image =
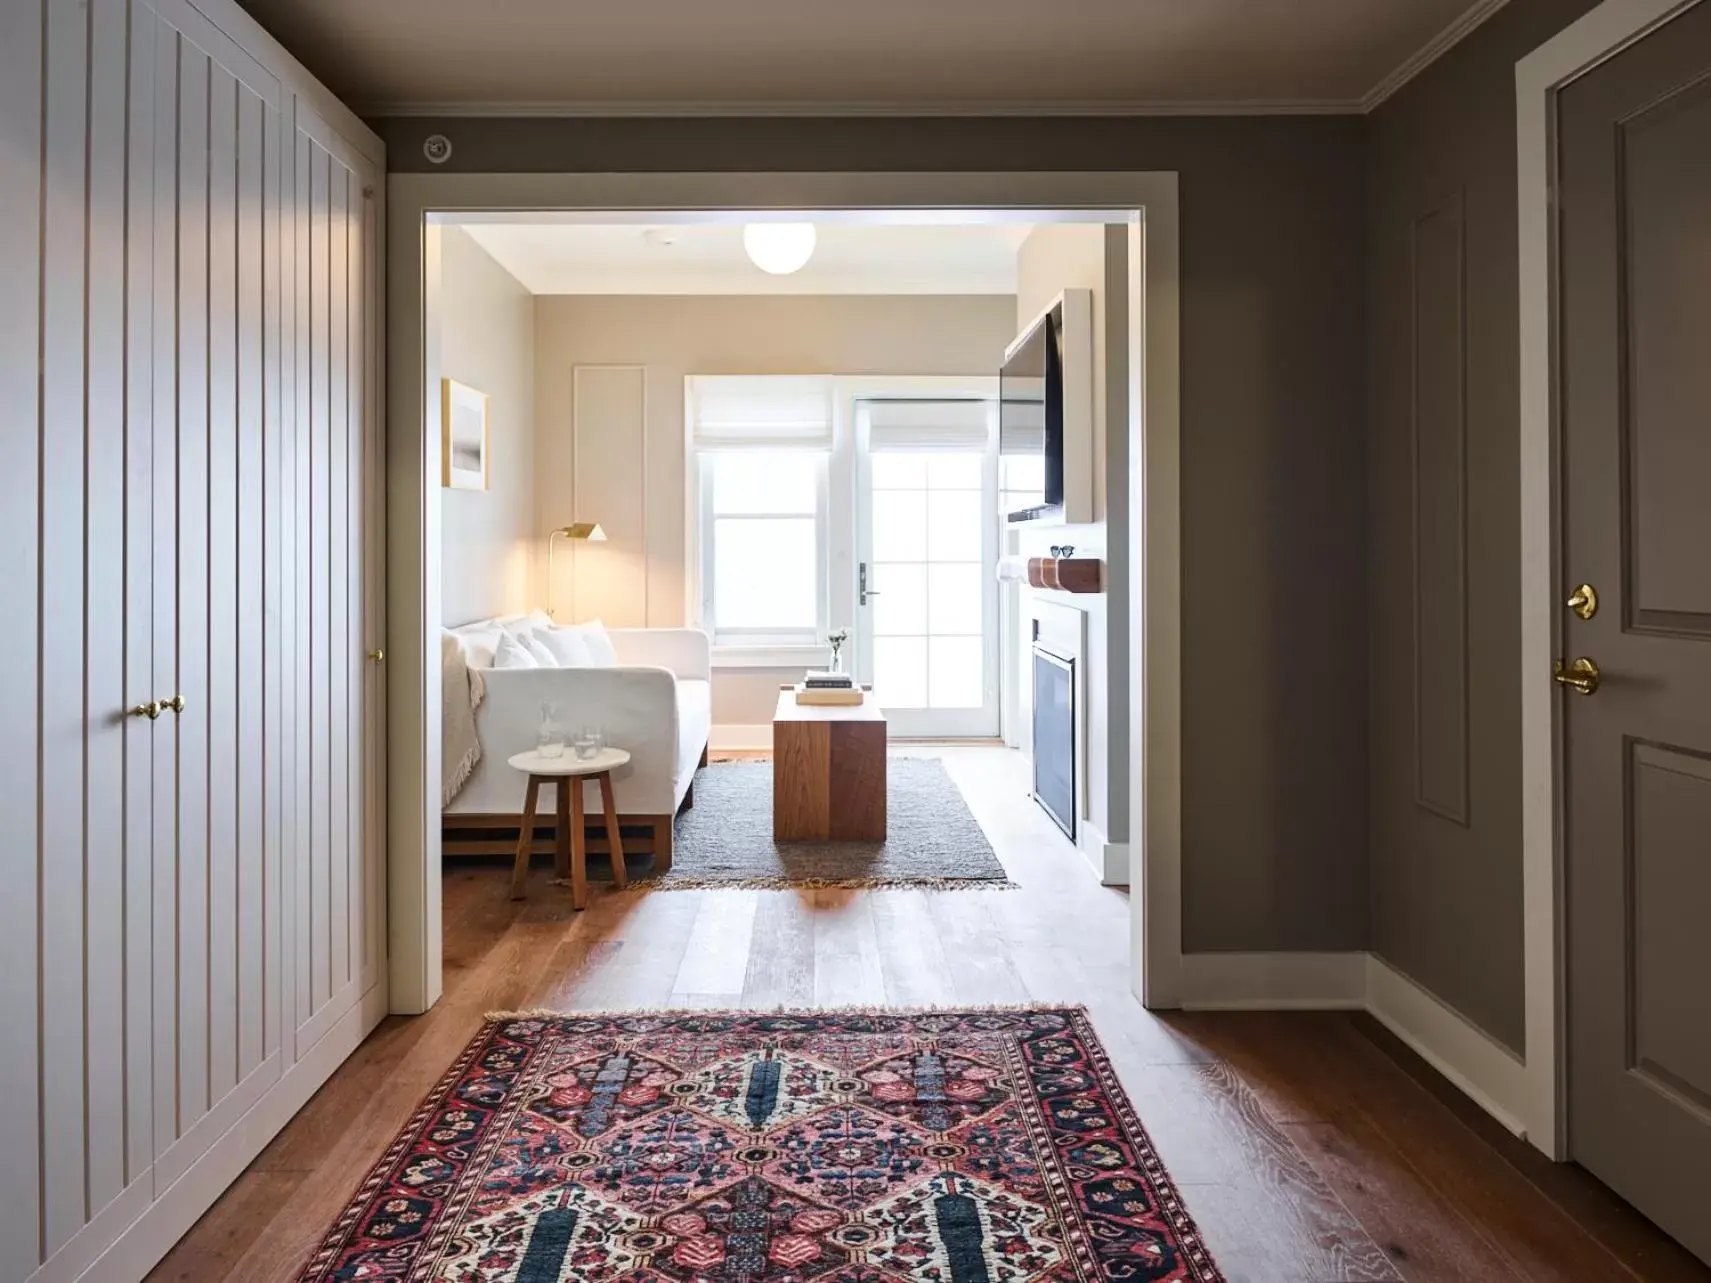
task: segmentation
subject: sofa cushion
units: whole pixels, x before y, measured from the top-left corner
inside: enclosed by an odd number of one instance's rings
[[[490,621],[484,624],[470,625],[452,630],[452,634],[463,649],[466,663],[470,668],[490,668],[494,666],[494,658],[500,639],[507,635],[496,623]]]
[[[550,630],[563,648],[563,654],[579,656],[575,659],[560,659],[563,666],[609,667],[616,666],[618,661],[615,649],[601,621],[596,620],[585,624],[567,626]],[[555,645],[555,654],[561,653]]]
[[[678,748],[677,779],[686,782],[692,779],[702,753],[708,742],[711,724],[711,685],[709,681],[679,679],[676,683],[679,743]]]
[[[541,629],[537,634],[541,642],[554,656],[556,663],[562,667],[593,667],[589,650],[580,630],[572,627]]]
[[[539,668],[539,663],[535,658],[517,638],[505,631],[500,636],[496,646],[491,667],[497,669]]]
[[[538,632],[532,630],[521,632],[517,638],[540,667],[559,667],[560,662],[553,651],[544,644]]]

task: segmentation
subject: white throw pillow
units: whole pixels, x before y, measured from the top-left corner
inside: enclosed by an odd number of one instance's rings
[[[459,631],[454,633],[463,649],[466,663],[471,668],[490,668],[494,666],[495,652],[500,641],[505,635],[503,630],[496,626],[490,629]]]
[[[493,669],[532,669],[541,666],[517,638],[508,633],[502,633],[496,647],[492,664]]]
[[[540,632],[532,630],[521,634],[519,639],[527,651],[540,667],[559,667],[560,663],[554,653],[542,642]]]
[[[536,633],[556,627],[556,621],[543,610],[537,608],[529,613],[521,622]]]
[[[537,635],[546,647],[554,656],[558,665],[562,667],[591,667],[593,663],[589,649],[580,629],[573,627],[542,629]]]
[[[601,620],[595,620],[581,626],[583,630],[583,639],[589,650],[591,657],[591,663],[595,666],[616,666],[618,661],[615,649]]]

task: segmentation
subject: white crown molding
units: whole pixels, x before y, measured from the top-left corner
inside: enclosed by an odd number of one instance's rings
[[[783,102],[773,103],[686,101],[670,102],[513,102],[509,103],[419,102],[358,104],[358,112],[364,119],[441,117],[446,118],[687,119],[716,118],[1105,118],[1226,116],[1312,116],[1360,114],[1363,100],[1283,100],[910,103],[906,102],[854,103]]]
[[[1473,5],[1384,78],[1359,101],[1358,110],[1363,114],[1370,113],[1481,25],[1506,4],[1508,0],[1478,0]]]

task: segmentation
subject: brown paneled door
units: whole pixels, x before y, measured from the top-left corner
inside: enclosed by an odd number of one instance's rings
[[[1711,762],[1711,3],[1701,3],[1565,88],[1559,98],[1561,369],[1565,676],[1589,686],[1587,659],[1600,671],[1591,694],[1563,686],[1568,936],[1570,1142],[1573,1156],[1703,1258],[1711,1260]],[[1597,591],[1596,611],[1580,595],[1578,611],[1566,604],[1581,583]]]

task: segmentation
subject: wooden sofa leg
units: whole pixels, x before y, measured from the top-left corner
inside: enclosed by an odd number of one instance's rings
[[[709,765],[710,749],[710,743],[703,746],[703,750],[698,763],[698,768],[705,768]]]
[[[672,865],[674,836],[673,827],[674,816],[655,816],[652,822],[652,831],[653,863],[651,872],[656,875],[668,872]]]
[[[693,808],[694,804],[694,786],[692,782],[686,790],[685,795],[678,807],[678,814]]]

